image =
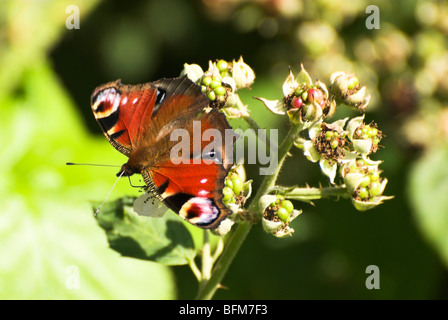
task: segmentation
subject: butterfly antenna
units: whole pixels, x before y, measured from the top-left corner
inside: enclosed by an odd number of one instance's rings
[[[66,165],[78,165],[95,166],[112,167],[122,167],[118,165],[103,164],[99,164],[85,163],[78,163],[70,162],[66,162]]]
[[[101,204],[94,213],[94,216],[96,216],[99,212],[104,204],[108,199],[119,180],[122,176],[123,176],[124,172],[123,170],[116,180],[106,197]]]

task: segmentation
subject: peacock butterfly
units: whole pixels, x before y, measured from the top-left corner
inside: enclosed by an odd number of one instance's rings
[[[233,164],[232,151],[221,143],[216,143],[208,153],[209,159],[199,157],[208,145],[206,141],[196,142],[190,138],[190,154],[176,154],[177,160],[173,161],[173,148],[178,142],[172,139],[172,133],[181,129],[193,134],[199,122],[201,135],[209,129],[217,130],[223,138],[231,128],[223,114],[215,109],[210,110],[208,98],[202,93],[200,88],[185,76],[181,78],[165,79],[138,85],[123,85],[120,80],[102,85],[96,88],[91,97],[91,108],[96,119],[109,142],[119,151],[129,158],[127,163],[123,164],[116,176],[130,176],[136,173],[141,174],[149,190],[170,209],[189,222],[201,228],[216,228],[231,211],[222,203],[224,180]],[[233,150],[233,138],[231,146]]]

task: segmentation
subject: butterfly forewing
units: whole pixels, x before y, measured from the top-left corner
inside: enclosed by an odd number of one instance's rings
[[[158,89],[150,83],[135,86],[123,85],[119,80],[97,87],[92,96],[92,110],[96,119],[109,142],[119,151],[128,156],[135,147],[135,143],[137,142],[151,122],[153,109],[157,98]]]

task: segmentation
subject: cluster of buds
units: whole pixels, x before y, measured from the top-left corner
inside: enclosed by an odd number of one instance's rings
[[[360,111],[364,111],[368,105],[371,99],[371,95],[367,95],[367,89],[365,86],[361,87],[358,78],[353,74],[348,74],[344,72],[336,72],[331,75],[330,80],[330,90],[332,97],[337,103],[346,105],[354,108]]]
[[[339,165],[346,163],[356,158],[356,152],[354,152],[348,131],[344,129],[346,123],[348,118],[338,120],[330,124],[322,122],[322,120],[318,121],[311,126],[308,131],[310,140],[299,138],[294,142],[295,146],[303,150],[307,159],[313,162],[319,162],[322,171],[329,179],[333,185],[336,176],[338,164]]]
[[[371,96],[366,94],[366,87],[361,87],[356,75],[339,72],[332,74],[330,78],[330,93],[327,89],[326,85],[318,80],[314,83],[302,64],[300,72],[295,77],[291,71],[282,85],[283,99],[279,100],[270,100],[263,98],[259,98],[271,112],[281,115],[287,115],[292,123],[308,130],[309,140],[299,136],[294,142],[295,146],[303,150],[305,155],[310,161],[319,163],[322,172],[328,177],[331,184],[335,184],[336,178],[346,183],[346,177],[353,177],[345,171],[338,176],[338,169],[363,160],[370,164],[369,155],[377,151],[383,135],[375,123],[364,124],[364,115],[350,120],[347,118],[328,123],[324,121],[334,115],[337,106],[344,105],[354,108],[359,111],[364,111],[369,103]],[[387,197],[382,196],[387,179],[377,178],[377,174],[371,174],[373,169],[369,167],[368,178],[370,179],[367,185],[367,176],[350,193],[356,208],[360,210],[365,210],[378,204]]]
[[[295,209],[293,203],[281,195],[266,195],[262,196],[259,202],[260,208],[263,213],[262,225],[265,231],[275,236],[280,238],[289,236],[295,231],[290,227],[290,223],[302,212]]]
[[[201,89],[207,96],[210,101],[217,101],[219,105],[220,104],[221,104],[225,101],[225,97],[227,92],[226,87],[225,88],[222,84],[222,80],[218,77],[214,76],[206,76],[204,77],[203,77],[200,84],[201,84]]]
[[[256,98],[262,101],[269,110],[276,114],[283,115],[287,114],[292,123],[301,124],[305,127],[312,125],[316,121],[323,118],[329,118],[335,113],[336,103],[329,99],[329,93],[325,84],[318,80],[314,83],[302,64],[300,72],[295,77],[291,70],[282,87],[283,93],[283,99],[279,100],[270,100],[263,98]]]
[[[251,184],[252,180],[246,181],[246,176],[245,171],[243,165],[239,164],[232,167],[224,181],[224,187],[222,191],[223,195],[223,203],[228,207],[234,212],[240,210],[250,195],[251,191]]]
[[[341,167],[341,175],[350,194],[352,202],[356,209],[363,211],[373,208],[386,200],[393,198],[389,196],[382,196],[387,183],[387,179],[380,176],[381,172],[378,167],[381,161],[373,161],[367,158],[358,158]]]
[[[309,134],[310,140],[300,138],[295,141],[295,145],[304,151],[304,155],[312,162],[319,162],[322,172],[327,176],[333,185],[338,172],[338,167],[346,168],[340,172],[340,176],[346,184],[347,167],[354,168],[353,164],[365,162],[371,164],[363,170],[370,174],[374,171],[372,165],[374,165],[378,174],[378,166],[379,162],[373,162],[369,159],[369,155],[377,151],[382,134],[375,123],[367,124],[364,123],[364,116],[352,118],[349,122],[347,118],[329,124],[319,121],[308,130]],[[365,196],[364,190],[355,193],[355,189],[351,190],[352,198],[363,202],[372,200],[372,196],[381,196],[388,179],[383,179],[381,183],[375,178],[377,174],[369,176],[373,185],[368,184],[369,197]],[[363,183],[366,184],[367,178],[366,177]],[[383,187],[378,187],[377,183]],[[380,204],[376,200],[373,202]]]
[[[255,78],[255,74],[251,68],[241,58],[237,60],[230,62],[221,59],[214,62],[209,61],[209,68],[204,72],[200,66],[196,64],[185,64],[181,75],[186,75],[194,82],[201,86],[201,89],[210,101],[211,108],[217,108],[222,110],[228,118],[237,118],[249,116],[247,105],[243,104],[237,93],[238,90],[244,88],[250,88]]]
[[[211,230],[213,234],[223,236],[229,232],[233,224],[241,219],[245,219],[245,210],[243,206],[251,194],[252,190],[251,188],[252,180],[246,180],[246,173],[243,165],[239,164],[232,167],[224,181],[224,186],[222,190],[223,195],[222,202],[231,210],[233,214],[229,216],[224,220],[221,223],[218,228]]]
[[[384,134],[380,131],[375,123],[365,124],[364,121],[364,115],[359,117],[354,118],[348,123],[347,128],[349,138],[353,144],[353,149],[360,154],[364,156],[374,153],[378,150],[379,144]]]

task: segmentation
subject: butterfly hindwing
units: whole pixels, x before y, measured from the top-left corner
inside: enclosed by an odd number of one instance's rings
[[[215,110],[203,115],[198,119],[196,125],[200,125],[200,136],[189,140],[189,149],[190,153],[186,156],[168,159],[162,159],[153,165],[142,173],[146,183],[153,186],[155,192],[165,204],[183,218],[191,223],[203,228],[215,228],[231,212],[222,202],[222,190],[224,186],[224,181],[232,164],[232,149],[226,148],[225,140],[226,130],[231,130],[224,115]],[[210,129],[214,129],[213,144],[213,151],[205,154],[206,146],[211,143],[200,138]],[[200,149],[196,150],[194,139],[200,139]],[[230,144],[230,148],[233,148],[233,139]]]

